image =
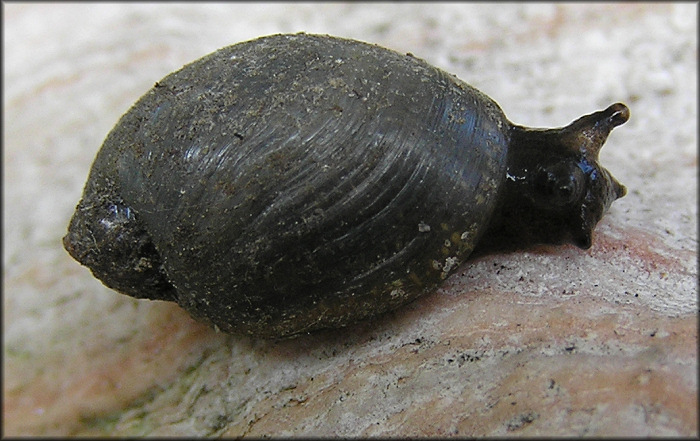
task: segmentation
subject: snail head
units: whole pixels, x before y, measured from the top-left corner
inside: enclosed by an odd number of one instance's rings
[[[626,122],[629,117],[629,109],[624,104],[616,103],[604,110],[583,116],[565,127],[554,129],[532,129],[514,125],[509,151],[506,187],[499,209],[499,227],[518,239],[519,243],[557,243],[570,242],[584,249],[591,247],[593,230],[613,201],[625,195],[627,190],[598,161],[599,151],[613,128]]]

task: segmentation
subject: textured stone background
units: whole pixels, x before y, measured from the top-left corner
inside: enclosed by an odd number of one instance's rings
[[[697,4],[340,4],[4,4],[3,294],[3,430],[5,435],[340,435],[344,436],[697,435]],[[105,288],[62,250],[60,243],[95,154],[107,132],[132,103],[164,75],[217,48],[264,34],[299,31],[329,33],[368,41],[419,56],[469,82],[498,101],[513,122],[535,126],[558,126],[619,100],[629,104],[632,120],[614,131],[601,155],[603,162],[629,190],[599,225],[592,249],[584,251],[571,247],[537,247],[524,252],[483,256],[463,265],[440,290],[376,321],[279,343],[217,334],[171,304],[133,300]]]

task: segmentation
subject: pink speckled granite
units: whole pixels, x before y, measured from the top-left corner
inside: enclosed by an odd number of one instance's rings
[[[288,436],[697,436],[697,5],[693,4],[280,4],[4,4],[3,303],[3,435]],[[192,319],[174,304],[133,300],[105,288],[65,253],[60,243],[99,144],[120,115],[160,77],[190,61],[223,46],[264,34],[303,31],[357,38],[412,53],[459,76],[497,100],[512,121],[529,126],[557,126],[616,101],[627,102],[633,113],[629,122],[614,131],[601,154],[603,163],[630,190],[600,223],[591,250],[543,246],[516,253],[484,255],[465,263],[438,291],[380,319],[337,331],[326,331],[286,342],[269,342],[219,334]]]

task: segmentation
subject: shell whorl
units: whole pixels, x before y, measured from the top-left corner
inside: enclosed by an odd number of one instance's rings
[[[224,330],[279,333],[308,314],[308,323],[294,324],[300,329],[322,325],[317,317],[330,317],[325,325],[345,325],[353,308],[368,315],[393,308],[440,282],[473,248],[488,221],[505,168],[507,136],[503,114],[494,102],[469,86],[418,59],[367,44],[327,37],[295,35],[270,37],[222,49],[164,78],[127,113],[108,137],[95,163],[150,233],[170,283],[176,288],[179,303],[210,318],[224,310],[235,317],[217,325]],[[249,311],[256,308],[264,313],[255,316]]]

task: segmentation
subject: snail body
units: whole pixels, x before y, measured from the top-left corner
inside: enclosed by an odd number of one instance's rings
[[[414,57],[369,44],[328,36],[296,34],[269,36],[223,48],[163,78],[126,113],[108,135],[95,160],[82,196],[63,241],[66,250],[107,286],[135,298],[175,301],[195,317],[226,331],[282,339],[321,328],[340,327],[391,310],[433,289],[467,258],[482,238],[516,236],[528,242],[572,243],[590,248],[593,229],[611,203],[626,191],[597,161],[597,155],[611,129],[629,119],[629,109],[618,103],[558,129],[530,129],[512,124],[493,100],[462,81]]]

